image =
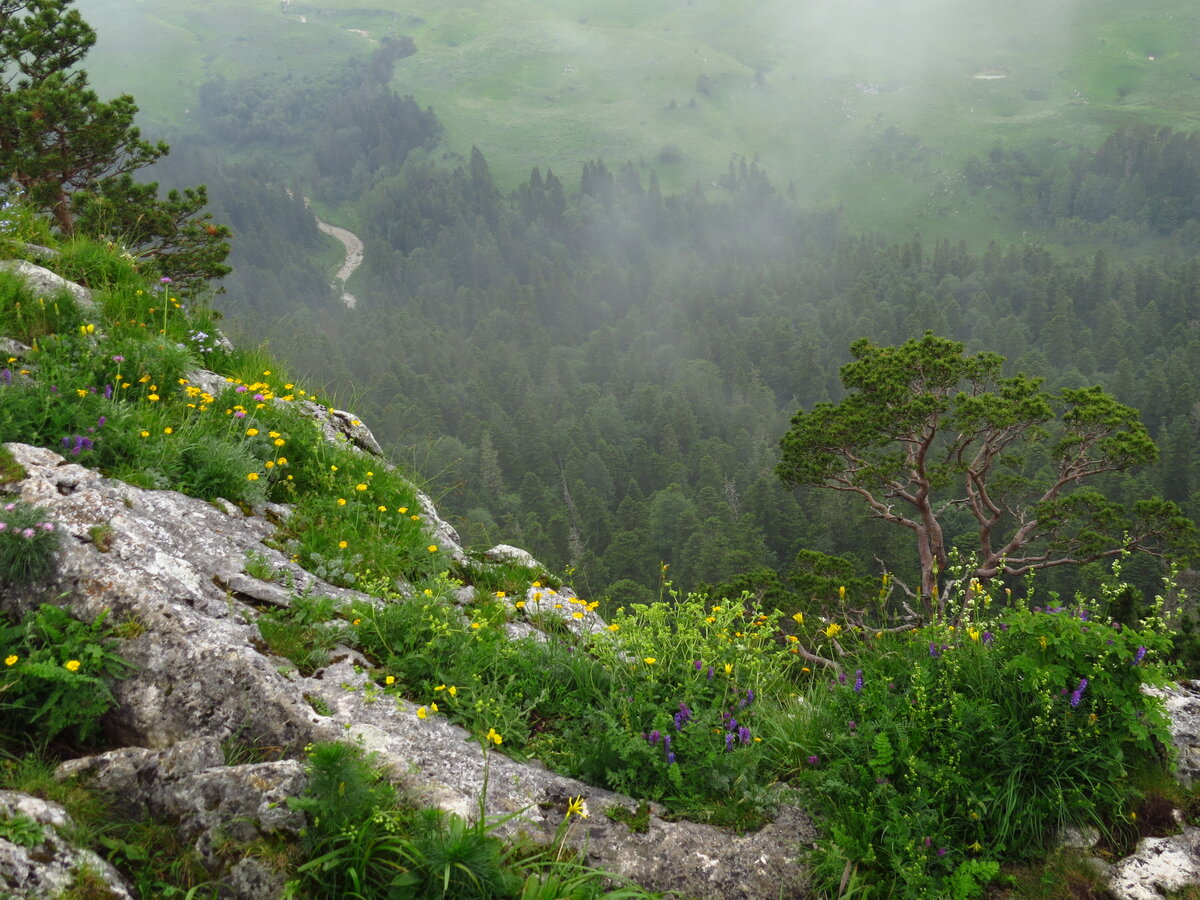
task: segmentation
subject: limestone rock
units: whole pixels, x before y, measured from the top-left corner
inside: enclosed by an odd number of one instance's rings
[[[83,308],[89,308],[94,306],[91,293],[87,288],[64,279],[50,270],[24,260],[0,261],[0,270],[8,271],[20,277],[34,294],[49,299],[65,291]]]
[[[483,556],[485,560],[495,563],[515,563],[531,570],[540,570],[544,569],[540,562],[533,557],[529,552],[523,549],[504,544],[499,544],[484,552]]]
[[[1109,888],[1118,900],[1163,900],[1168,892],[1179,891],[1188,886],[1200,884],[1200,828],[1188,827],[1181,834],[1163,838],[1145,838],[1140,841],[1134,854],[1116,863]]]
[[[81,871],[90,872],[106,885],[111,900],[133,900],[130,891],[117,871],[92,851],[72,846],[63,836],[63,831],[72,825],[70,818],[61,806],[18,792],[0,790],[0,820],[7,823],[6,836],[0,837],[0,896],[45,900],[56,898],[75,885]]]
[[[138,489],[66,462],[53,451],[9,444],[28,476],[18,486],[24,499],[44,505],[66,533],[55,591],[70,593],[73,612],[88,619],[107,609],[114,620],[137,619],[146,629],[119,649],[137,670],[113,688],[119,704],[102,723],[111,742],[146,749],[118,751],[108,764],[117,783],[141,773],[194,772],[184,780],[204,787],[200,795],[222,806],[236,789],[204,765],[216,759],[211,745],[236,734],[253,745],[278,747],[294,758],[311,742],[361,739],[412,790],[436,805],[470,816],[477,809],[486,765],[490,770],[487,814],[519,813],[506,827],[546,843],[553,838],[571,796],[590,797],[594,815],[572,836],[592,861],[658,890],[677,890],[694,898],[755,898],[789,892],[802,878],[794,859],[797,846],[813,833],[799,812],[786,809],[778,822],[742,838],[712,827],[651,817],[649,831],[639,835],[603,816],[602,806],[636,806],[631,800],[493,753],[485,755],[479,744],[438,716],[418,720],[414,706],[377,690],[351,656],[307,678],[299,678],[290,664],[263,654],[254,618],[258,610],[226,587],[245,575],[246,550],[268,554],[262,541],[274,528],[264,519],[229,512],[175,492]],[[89,528],[103,521],[112,527],[111,551],[103,554],[86,538]],[[189,813],[182,799],[152,801],[182,816]],[[315,593],[337,589],[319,583],[309,585]],[[156,774],[152,780],[169,783],[172,777]]]
[[[1144,688],[1146,693],[1161,697],[1171,722],[1171,731],[1177,766],[1176,777],[1187,787],[1200,778],[1200,681],[1181,680],[1165,689]]]

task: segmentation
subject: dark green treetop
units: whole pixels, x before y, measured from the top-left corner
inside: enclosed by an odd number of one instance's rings
[[[32,204],[52,214],[62,234],[71,235],[80,227],[93,234],[116,237],[186,288],[194,282],[227,274],[228,229],[211,223],[201,211],[207,199],[203,187],[171,193],[165,201],[158,200],[156,184],[136,185],[129,174],[152,163],[168,152],[167,144],[144,141],[133,123],[138,106],[125,94],[105,103],[89,88],[86,71],[75,68],[96,41],[95,32],[71,6],[74,0],[0,0],[0,187],[14,183]]]
[[[963,344],[929,333],[896,347],[878,347],[863,338],[850,346],[854,359],[840,370],[848,395],[838,403],[818,403],[810,412],[798,411],[782,441],[782,457],[776,471],[786,484],[820,487],[860,496],[875,517],[911,530],[915,539],[921,577],[920,595],[928,613],[936,611],[940,576],[951,563],[944,529],[948,518],[966,513],[979,540],[972,577],[988,578],[1101,559],[1135,548],[1154,552],[1190,541],[1192,526],[1174,505],[1158,499],[1139,501],[1128,510],[1081,483],[1104,473],[1122,471],[1154,461],[1158,452],[1136,411],[1097,387],[1062,390],[1056,397],[1042,388],[1041,380],[1021,374],[1001,378],[1002,357],[992,353],[965,355]],[[1026,454],[1036,446],[1046,454],[1047,463],[1035,472],[1026,471]]]

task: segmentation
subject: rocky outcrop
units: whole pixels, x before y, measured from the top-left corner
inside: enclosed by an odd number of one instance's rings
[[[486,768],[489,774],[485,807],[487,815],[516,814],[505,827],[546,843],[553,838],[571,797],[588,797],[593,814],[571,837],[591,862],[657,890],[677,890],[691,897],[748,898],[798,894],[803,877],[794,860],[799,845],[814,836],[810,825],[797,810],[783,810],[778,821],[753,835],[738,836],[701,824],[667,821],[652,811],[647,830],[638,833],[602,814],[607,805],[636,809],[634,801],[483,749],[466,732],[439,717],[417,718],[414,705],[379,692],[349,652],[309,678],[301,677],[290,663],[264,654],[255,624],[261,596],[271,588],[245,571],[247,549],[293,579],[296,591],[343,598],[362,596],[321,582],[263,543],[274,529],[269,520],[166,491],[145,490],[103,477],[46,449],[8,444],[27,476],[16,486],[24,500],[46,507],[66,535],[52,592],[69,596],[74,613],[87,620],[107,610],[114,621],[136,621],[143,632],[120,647],[137,671],[113,687],[119,704],[105,719],[109,740],[128,749],[69,765],[66,772],[91,773],[138,808],[175,819],[199,841],[221,823],[243,818],[253,830],[291,828],[293,824],[264,816],[276,793],[233,803],[244,784],[264,781],[283,794],[295,787],[294,770],[222,769],[214,747],[232,737],[253,746],[270,746],[297,760],[309,742],[353,739],[374,750],[411,794],[426,803],[472,817],[477,812]],[[100,523],[111,530],[103,553],[89,536]],[[31,605],[33,595],[10,599],[10,605]],[[561,593],[562,608],[574,610],[569,593]],[[241,893],[260,900],[270,894]],[[587,610],[582,622],[595,627]]]
[[[117,871],[92,851],[75,847],[67,836],[74,824],[61,806],[28,795],[10,791],[0,791],[0,897],[20,897],[29,900],[53,900],[85,879],[97,887],[88,896],[110,898],[114,900],[134,900]]]

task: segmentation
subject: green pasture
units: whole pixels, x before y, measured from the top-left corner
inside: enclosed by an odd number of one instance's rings
[[[445,127],[446,150],[462,156],[478,145],[501,187],[512,187],[535,166],[552,168],[572,183],[585,160],[602,158],[613,168],[632,160],[646,178],[653,169],[667,191],[712,182],[736,156],[759,162],[782,190],[790,181],[806,200],[845,206],[850,225],[959,237],[964,216],[974,215],[969,232],[990,235],[1003,223],[978,209],[985,199],[958,196],[950,177],[971,154],[1048,139],[1061,150],[1094,145],[1115,128],[1132,121],[1200,128],[1200,9],[1185,0],[1153,0],[1136,6],[1117,0],[1048,4],[1025,0],[1002,5],[955,0],[909,0],[886,4],[870,0],[761,0],[749,4],[724,0],[380,0],[368,8],[347,0],[283,4],[274,0],[78,0],[79,9],[101,34],[87,64],[102,93],[133,92],[143,109],[146,131],[184,129],[196,88],[211,77],[333,70],[386,36],[411,35],[419,53],[397,63],[393,87],[434,108]],[[891,128],[918,141],[924,153],[881,157],[875,137]]]

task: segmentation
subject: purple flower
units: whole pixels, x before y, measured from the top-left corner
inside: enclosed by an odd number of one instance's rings
[[[679,711],[674,716],[675,727],[677,731],[681,730],[692,718],[692,712],[682,700],[679,705]]]
[[[702,670],[703,666],[702,660],[694,660],[694,667],[698,672]]]
[[[120,363],[125,361],[125,357],[121,355],[115,355],[111,358],[113,362]]]
[[[22,536],[27,539],[32,539],[35,535],[35,530],[31,527],[23,530],[21,533]]]
[[[857,724],[855,720],[848,720],[848,727],[850,731],[855,731],[857,727]]]
[[[1010,627],[1008,623],[1001,623],[1000,626],[1001,631],[1005,631],[1009,630],[1009,626]]]
[[[97,422],[97,427],[104,427],[107,421],[105,416],[100,416]],[[111,392],[111,386],[106,388]]]
[[[730,751],[732,748],[732,744],[734,739],[734,735],[731,731],[725,734],[725,747],[726,751]]]
[[[263,402],[265,398],[263,394],[259,393],[256,393],[253,398],[254,399],[259,402]]]
[[[860,694],[863,688],[863,678],[861,670],[856,670],[856,678],[853,690],[856,694]]]
[[[1088,685],[1088,680],[1086,677],[1081,679],[1076,689],[1071,695],[1070,700],[1070,704],[1072,708],[1077,708],[1081,702],[1082,696]]]
[[[42,529],[47,532],[53,532],[55,528],[54,524],[51,522],[46,522],[41,524]]]
[[[811,755],[807,757],[807,761],[810,765],[814,765],[814,766],[819,764],[819,757],[816,755]]]
[[[104,390],[104,395],[106,400],[111,400],[113,395],[113,388],[111,384],[106,384]]]
[[[838,677],[838,683],[842,685],[846,684],[846,677],[844,672],[839,672]]]
[[[676,755],[672,752],[668,752],[666,756],[666,760],[668,765],[673,765],[676,761]]]
[[[739,728],[737,732],[739,741],[744,745],[749,744],[751,739],[751,735],[750,731],[747,727],[743,726]]]
[[[994,635],[989,631],[985,631],[982,636],[982,640],[984,644],[990,644],[994,639]]]
[[[937,856],[941,857],[945,856],[948,851],[946,847],[940,847],[937,852]]]
[[[2,377],[5,384],[11,387],[12,381],[12,374],[10,369],[6,368],[0,372],[0,377]]]
[[[754,691],[751,689],[747,689],[746,700],[751,703],[754,701],[755,697]]]
[[[163,276],[165,277],[160,278],[160,284],[170,284],[173,280],[169,277]]]
[[[248,388],[244,385],[238,385],[235,390],[238,393],[243,393],[247,392]]]
[[[936,644],[932,642],[929,645],[929,653],[932,658],[938,658],[940,654]]]
[[[707,670],[707,680],[710,681],[714,678],[714,670],[712,666],[709,666]]]
[[[7,523],[2,521],[0,521],[0,532],[1,532],[7,529]]]
[[[648,741],[651,745],[655,745],[657,743],[661,736],[660,732],[657,730],[653,730],[648,737]]]
[[[925,847],[927,847],[931,846],[932,842],[931,837],[930,839],[927,835],[923,841]]]
[[[1138,665],[1144,658],[1147,652],[1147,648],[1144,646],[1139,646],[1137,653],[1133,662],[1133,665]]]

